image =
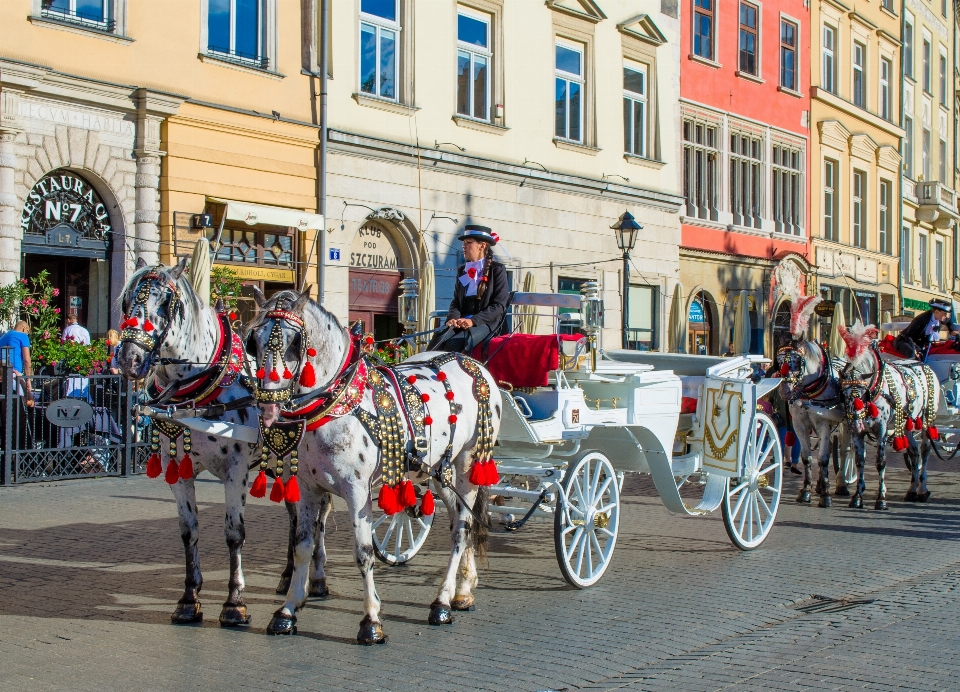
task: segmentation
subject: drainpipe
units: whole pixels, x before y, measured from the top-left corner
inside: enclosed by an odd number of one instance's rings
[[[321,22],[320,51],[321,52],[320,67],[320,158],[318,211],[324,218],[324,228],[317,230],[320,234],[320,246],[318,260],[318,300],[320,304],[324,304],[325,290],[325,263],[327,255],[326,210],[326,189],[328,124],[327,119],[328,46],[328,35],[329,31],[328,22],[328,0],[320,0]]]
[[[903,271],[904,254],[902,245],[903,215],[903,194],[904,188],[903,184],[904,166],[903,162],[904,150],[904,138],[900,139],[899,149],[901,154],[901,162],[898,180],[900,204],[898,205],[897,220],[897,228],[898,246],[900,257],[898,274],[897,279],[899,308],[897,314],[904,314],[903,293]],[[904,80],[905,76],[903,51],[901,46],[900,58],[901,68],[899,72],[901,76],[900,93],[900,110],[899,123],[902,129],[904,126],[904,115],[905,111],[904,104]],[[901,0],[901,38],[904,34],[905,26],[905,0]]]

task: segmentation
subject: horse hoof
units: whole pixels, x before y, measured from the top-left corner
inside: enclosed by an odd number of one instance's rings
[[[834,493],[837,496],[841,496],[846,497],[850,496],[850,492],[846,486],[838,486]]]
[[[878,510],[888,510],[888,508],[887,504],[885,500],[880,500],[878,499],[875,504],[875,509]]]
[[[809,491],[801,491],[797,498],[796,503],[807,504],[811,503],[811,495]]]
[[[849,503],[849,507],[857,509],[862,509],[863,507],[862,498],[858,496],[854,496]]]
[[[821,498],[818,504],[819,508],[828,508],[832,506],[832,500],[830,496],[821,497]]]
[[[251,621],[251,616],[247,614],[247,609],[245,605],[224,604],[220,613],[219,620],[221,627],[237,627],[249,625]]]
[[[276,589],[277,594],[285,595],[288,591],[290,586],[291,580],[291,575],[282,575]]]
[[[296,625],[297,619],[295,615],[287,615],[281,608],[273,616],[266,629],[267,635],[292,635],[297,633],[297,629]]]
[[[917,493],[916,500],[917,498],[917,502],[926,503],[931,495],[931,491],[928,491],[924,493]]]
[[[904,502],[917,502],[918,496],[915,491],[908,491],[904,497]]]
[[[326,584],[325,577],[320,579],[309,579],[308,597],[315,598],[326,598],[331,594]]]
[[[443,604],[437,601],[431,604],[428,620],[429,624],[436,626],[449,624],[453,623],[454,619],[451,612],[450,607]]]
[[[455,611],[467,611],[471,612],[475,611],[475,602],[474,597],[472,595],[464,597],[456,597],[451,603],[451,609]]]
[[[201,603],[198,601],[189,603],[179,602],[174,612],[171,616],[171,623],[180,625],[190,624],[202,621],[203,617],[201,610]]]
[[[367,645],[386,644],[388,637],[383,633],[381,623],[373,621],[368,614],[361,622],[359,631],[357,637],[358,644]]]

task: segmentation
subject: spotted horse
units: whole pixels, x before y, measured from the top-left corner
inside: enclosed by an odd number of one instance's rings
[[[123,320],[117,360],[122,376],[141,384],[152,408],[203,416],[207,419],[256,428],[259,413],[252,395],[253,385],[245,375],[242,342],[232,325],[235,317],[203,304],[184,273],[185,261],[172,268],[149,267],[141,260],[122,293]],[[244,626],[251,621],[243,598],[244,582],[241,566],[241,551],[245,538],[244,516],[247,474],[260,461],[260,445],[194,431],[166,417],[154,416],[146,474],[153,479],[162,475],[171,488],[176,500],[186,563],[185,589],[171,617],[173,624],[189,624],[203,619],[199,595],[203,584],[198,547],[199,534],[195,476],[205,469],[223,482],[226,506],[224,532],[230,558],[228,594],[219,617],[221,626]],[[323,516],[309,525],[316,527],[317,545],[312,564],[310,595],[322,597],[328,593],[323,570]],[[287,565],[277,590],[285,594],[293,569],[292,548],[288,548]],[[295,505],[287,503],[291,521],[290,544],[297,533]]]
[[[292,484],[300,498],[298,505],[302,526],[332,492],[345,499],[354,531],[354,554],[363,580],[364,612],[357,639],[362,645],[386,642],[380,617],[381,604],[373,582],[374,553],[371,523],[375,485],[383,480],[376,503],[386,514],[412,510],[429,515],[433,510],[433,493],[421,483],[433,476],[451,519],[451,555],[438,593],[430,608],[428,623],[439,626],[453,621],[452,610],[472,610],[477,576],[475,554],[485,551],[486,531],[478,517],[486,517],[487,487],[499,481],[491,455],[499,429],[502,412],[501,395],[490,374],[474,360],[455,354],[431,352],[420,354],[395,367],[377,366],[370,356],[372,336],[357,344],[331,313],[309,298],[309,292],[282,291],[268,301],[254,291],[260,310],[250,327],[245,348],[257,360],[256,382],[266,449],[261,470],[275,466],[274,492],[288,492]],[[296,632],[297,612],[305,601],[306,570],[314,538],[312,531],[299,531],[294,556],[295,569],[286,600],[268,625],[268,634],[291,634]],[[253,484],[265,492],[266,477],[262,473]]]

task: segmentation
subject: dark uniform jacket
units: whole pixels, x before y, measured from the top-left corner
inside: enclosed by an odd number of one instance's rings
[[[466,287],[459,281],[459,277],[465,274],[465,265],[461,265],[458,270],[454,293],[447,315],[448,320],[452,319],[471,318],[476,326],[486,326],[492,332],[497,328],[504,315],[510,294],[506,269],[501,263],[492,260],[488,280],[488,285],[482,297],[472,296],[466,297]]]
[[[930,344],[930,336],[926,334],[926,330],[930,322],[933,318],[933,314],[932,310],[927,310],[916,316],[910,323],[907,328],[902,331],[900,335],[910,339],[920,351],[924,349]]]

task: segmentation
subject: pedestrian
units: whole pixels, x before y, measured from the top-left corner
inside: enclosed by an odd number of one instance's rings
[[[107,360],[109,372],[114,375],[119,374],[119,369],[117,361],[117,352],[120,341],[120,336],[118,331],[114,329],[110,329],[107,333],[105,341],[107,346]]]
[[[31,344],[29,336],[30,326],[25,320],[19,320],[13,329],[0,336],[0,349],[6,349],[4,360],[6,364],[14,369],[14,373],[21,384],[20,393],[26,392],[25,397],[27,406],[32,407],[34,402],[30,379],[32,375]]]
[[[62,341],[73,341],[80,344],[86,345],[90,345],[91,339],[89,331],[78,323],[78,316],[72,313],[67,316],[66,320],[67,324],[62,335]]]
[[[728,348],[727,352],[723,354],[723,357],[732,357],[735,355],[734,352],[734,343],[735,342],[731,341],[728,346]]]

